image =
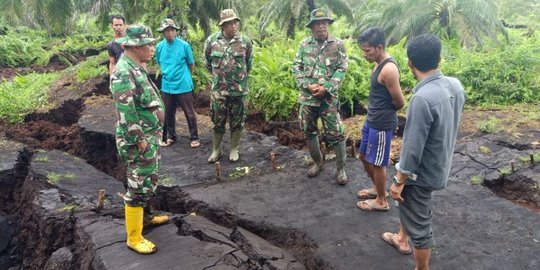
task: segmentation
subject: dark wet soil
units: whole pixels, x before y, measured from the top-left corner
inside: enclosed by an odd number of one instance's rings
[[[295,175],[300,173],[293,168],[303,167],[298,162],[297,152],[286,150],[278,145],[299,149],[305,148],[303,136],[294,117],[284,122],[267,122],[261,113],[250,113],[245,127],[252,132],[244,138],[247,142],[241,151],[251,158],[232,165],[225,159],[222,163],[226,182],[216,184],[211,166],[203,169],[181,160],[174,165],[166,163],[176,156],[190,155],[193,161],[204,164],[207,157],[206,152],[175,146],[168,149],[164,156],[164,168],[163,172],[170,181],[192,177],[202,182],[186,185],[186,190],[190,187],[204,187],[185,193],[185,188],[162,186],[154,204],[158,209],[185,214],[195,211],[215,222],[229,227],[239,225],[280,247],[289,251],[309,269],[334,269],[326,259],[334,257],[339,254],[317,254],[317,241],[327,240],[325,235],[318,235],[311,239],[305,232],[267,224],[258,217],[250,217],[255,213],[278,209],[250,209],[260,201],[270,204],[281,198],[263,198],[263,194],[255,196],[254,202],[243,204],[241,198],[235,197],[243,190],[249,190],[248,194],[256,194],[260,188],[270,189],[274,186],[264,185],[273,179],[282,179],[289,190],[296,190],[303,201],[298,204],[308,207],[319,202],[300,196],[306,187],[299,188],[302,184]],[[108,91],[105,78],[101,78],[80,86],[76,93],[62,90],[67,86],[72,86],[72,82],[66,81],[54,89],[54,103],[59,106],[48,111],[31,114],[26,117],[24,123],[12,125],[0,121],[0,134],[9,140],[21,143],[28,147],[17,158],[28,159],[39,149],[59,150],[83,159],[97,169],[123,182],[125,173],[123,165],[118,162],[113,138],[109,133],[79,125],[81,113],[94,105],[88,100],[95,95],[106,97]],[[5,185],[11,192],[1,191],[1,196],[17,202],[26,201],[25,205],[4,204],[0,209],[9,216],[18,217],[16,236],[8,249],[0,252],[0,258],[14,256],[8,265],[13,266],[22,264],[29,269],[42,269],[53,252],[64,246],[71,246],[77,263],[71,265],[81,266],[92,248],[80,242],[75,245],[78,236],[74,234],[76,225],[73,212],[56,214],[44,221],[39,221],[40,211],[23,212],[34,207],[30,202],[35,201],[33,197],[24,198],[25,194],[38,194],[53,187],[43,175],[26,174],[24,167],[8,172],[19,175]],[[455,161],[454,178],[460,177],[460,173],[471,179],[482,170],[482,184],[498,195],[526,207],[534,212],[540,212],[540,191],[538,185],[539,166],[524,162],[516,167],[516,172],[507,172],[509,160],[519,160],[520,156],[512,150],[533,151],[528,139],[517,141],[503,135],[497,137],[479,134],[472,136],[462,134],[461,138],[476,142],[456,149],[456,153],[461,154]],[[244,183],[237,182],[234,173],[237,168],[252,166],[254,161],[267,167],[255,173],[261,177],[254,176]],[[284,164],[285,169],[275,176],[267,175],[269,168],[267,158],[269,151],[275,151],[280,160],[291,160]],[[301,224],[302,210],[293,205],[286,206],[293,212],[276,219],[295,225]],[[196,97],[197,113],[207,116],[209,101],[207,95],[202,94]],[[97,124],[111,118],[110,109],[102,109],[103,118],[87,119],[89,123]],[[239,191],[226,195],[217,195],[226,183]],[[264,153],[254,153],[250,141],[264,149]],[[230,238],[240,243],[243,236],[230,232]],[[110,216],[121,218],[121,210],[111,209]],[[258,133],[275,137],[277,145],[268,143],[268,139]],[[319,216],[322,224],[332,224],[332,220],[326,220],[324,216]],[[489,147],[494,156],[486,154],[482,147]],[[203,141],[203,151],[211,146],[209,141]],[[333,175],[329,167],[324,173],[329,179]],[[192,230],[184,228],[186,234],[200,235]],[[335,214],[329,209],[324,209],[328,216]],[[39,236],[35,233],[43,230],[48,232]],[[225,204],[216,210],[214,205]],[[353,244],[344,239],[341,243]],[[29,165],[30,161],[17,163]],[[214,195],[207,198],[207,191]],[[238,206],[232,206],[237,199]],[[329,192],[326,196],[336,196]],[[358,178],[360,173],[351,177]],[[184,142],[184,137],[178,143]],[[181,221],[177,226],[182,227]]]

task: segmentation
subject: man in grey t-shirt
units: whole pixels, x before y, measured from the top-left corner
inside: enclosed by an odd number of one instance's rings
[[[442,189],[446,186],[449,174],[461,116],[466,98],[464,90],[460,82],[454,78],[444,76],[438,68],[440,60],[441,42],[435,35],[425,34],[417,37],[409,43],[407,48],[408,64],[413,74],[419,83],[415,88],[409,105],[404,133],[403,147],[399,162],[396,166],[397,173],[394,177],[390,192],[393,198],[399,202],[400,228],[397,234],[387,232],[382,235],[383,240],[395,247],[401,254],[410,254],[412,250],[408,240],[409,236],[415,252],[416,270],[423,270],[428,269],[429,259],[434,242],[432,234],[432,192]]]

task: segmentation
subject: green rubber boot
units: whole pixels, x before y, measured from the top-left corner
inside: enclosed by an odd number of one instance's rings
[[[339,142],[334,146],[334,148],[336,153],[336,157],[337,171],[338,171],[336,183],[339,185],[343,185],[347,184],[348,181],[347,176],[345,171],[346,155],[346,142],[347,141],[343,140]]]
[[[214,132],[213,135],[213,146],[212,153],[208,160],[209,163],[214,163],[220,159],[222,155],[222,146],[223,134],[221,133]]]
[[[231,132],[231,140],[230,145],[231,149],[230,150],[229,159],[231,162],[235,162],[238,161],[239,157],[239,151],[238,149],[241,136],[241,131],[234,131],[236,132]]]
[[[318,136],[315,136],[315,137],[311,139],[307,142],[309,149],[310,155],[313,160],[313,163],[308,170],[307,174],[309,178],[315,177],[321,172],[324,162],[321,151],[320,152],[319,140]]]

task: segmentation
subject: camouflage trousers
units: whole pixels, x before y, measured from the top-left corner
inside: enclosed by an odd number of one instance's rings
[[[221,95],[217,92],[212,92],[211,97],[210,112],[210,116],[214,125],[214,132],[223,134],[226,131],[225,126],[228,117],[229,119],[229,125],[231,132],[243,130],[245,119],[247,118],[248,106],[247,96],[225,96]]]
[[[318,135],[319,131],[317,125],[319,117],[322,121],[324,131],[323,136],[323,140],[332,146],[345,139],[345,126],[341,120],[340,115],[335,105],[330,105],[323,101],[320,107],[306,105],[300,104],[299,117],[300,125],[304,133],[305,138],[309,140]]]
[[[147,147],[144,151],[140,152],[136,145],[122,146],[123,147],[118,146],[118,150],[121,157],[127,164],[127,191],[124,197],[125,204],[133,207],[146,206],[150,198],[155,195],[155,193],[158,183],[158,178],[161,158],[158,140],[161,136],[161,132],[156,132],[157,134],[147,137],[148,142]]]

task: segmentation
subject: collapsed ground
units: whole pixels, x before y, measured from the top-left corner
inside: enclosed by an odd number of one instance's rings
[[[389,254],[390,262],[411,265],[411,259],[398,256],[378,239],[381,226],[390,231],[387,221],[397,222],[395,209],[386,214],[361,212],[354,207],[356,189],[370,186],[357,160],[350,158],[348,168],[351,183],[341,190],[332,184],[335,163],[329,161],[322,176],[310,181],[303,175],[307,154],[281,145],[302,149],[304,140],[294,121],[267,124],[255,113],[248,121],[247,128],[254,131],[245,134],[242,146],[243,159],[237,164],[222,161],[223,181],[216,181],[214,167],[205,163],[208,154],[210,125],[207,117],[199,115],[203,147],[195,150],[187,148],[187,138],[183,138],[174,146],[163,151],[162,181],[159,194],[154,203],[157,208],[177,214],[175,224],[163,229],[149,232],[154,238],[163,240],[160,251],[165,257],[168,244],[163,244],[169,234],[192,235],[199,241],[216,244],[220,254],[229,254],[208,267],[229,267],[233,269],[258,269],[265,266],[274,269],[348,269],[361,268],[394,269],[373,253]],[[28,115],[24,124],[14,125],[2,124],[3,135],[8,139],[2,143],[2,150],[14,148],[6,158],[13,161],[13,167],[5,169],[1,182],[8,188],[1,193],[7,202],[1,209],[12,236],[1,251],[0,266],[41,269],[60,259],[71,258],[66,265],[77,268],[115,269],[110,263],[119,258],[107,256],[116,252],[130,256],[123,245],[121,205],[114,191],[123,192],[122,183],[124,169],[117,161],[112,127],[114,123],[106,76],[78,85],[67,82],[60,83],[53,91],[53,109]],[[533,268],[540,263],[532,251],[538,250],[538,232],[533,225],[539,221],[540,193],[538,186],[540,156],[532,163],[538,152],[534,143],[540,138],[538,120],[522,111],[489,110],[466,112],[454,158],[450,188],[436,196],[441,210],[434,215],[439,219],[435,229],[441,243],[434,255],[434,264],[446,269],[454,265],[479,265],[487,269],[505,269],[509,264],[515,269]],[[107,182],[109,203],[102,213],[96,214],[94,203],[98,187],[82,183],[89,190],[69,188],[70,178],[61,171],[74,162],[73,171],[99,179],[112,176]],[[473,124],[495,116],[508,119],[498,123],[505,128],[495,134],[484,134]],[[106,244],[95,239],[101,230],[117,224],[106,236],[116,240]],[[270,151],[276,152],[279,171],[274,172],[268,159]],[[201,94],[197,100],[199,112],[204,112],[208,100]],[[485,227],[490,238],[476,228],[490,219],[495,223]],[[271,255],[247,246],[262,245],[275,252]],[[186,134],[183,115],[179,114],[179,133]],[[178,241],[186,241],[196,246],[201,244],[188,237],[179,236]],[[349,118],[350,126],[362,124],[360,118]],[[211,222],[183,215],[190,213],[208,218]],[[471,240],[493,242],[489,249]],[[497,250],[506,236],[510,247]],[[466,249],[468,254],[452,254],[451,249]],[[192,269],[204,269],[193,258]],[[91,173],[85,162],[98,169]],[[45,223],[37,221],[38,217],[46,217]],[[496,210],[508,211],[512,214],[503,214]],[[205,229],[190,230],[185,226]],[[444,262],[452,257],[457,262]],[[51,165],[53,159],[62,163]],[[325,226],[313,226],[313,221]],[[503,257],[507,263],[493,257]],[[207,248],[209,244],[202,244],[201,249]],[[37,231],[48,231],[38,236]],[[69,91],[63,85],[73,86]],[[513,202],[495,196],[492,192]],[[358,142],[351,139],[349,145]]]

